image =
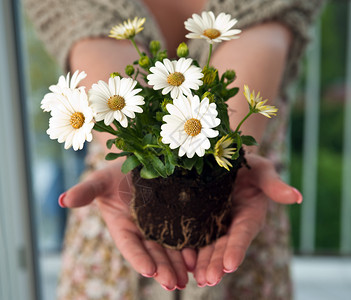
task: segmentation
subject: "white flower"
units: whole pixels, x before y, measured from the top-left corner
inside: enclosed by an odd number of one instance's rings
[[[143,27],[142,27],[145,22],[145,18],[139,18],[135,17],[132,21],[129,19],[120,24],[115,26],[110,30],[110,34],[109,37],[122,40],[123,39],[128,39],[132,38],[138,33],[143,30]]]
[[[64,148],[68,150],[72,145],[74,150],[82,149],[85,141],[91,142],[92,136],[91,132],[94,125],[93,112],[89,105],[86,93],[83,91],[66,89],[66,95],[58,95],[60,104],[53,108],[51,112],[52,116],[49,121],[49,128],[47,132],[51,139],[58,139],[59,144],[65,142]]]
[[[265,103],[269,100],[262,100],[262,98],[259,92],[256,96],[255,91],[251,93],[247,85],[244,85],[244,95],[248,102],[251,110],[255,113],[259,113],[271,119],[271,115],[275,116],[278,109],[274,106],[269,105],[265,105]]]
[[[231,19],[231,16],[229,14],[221,13],[216,18],[211,10],[210,12],[202,12],[201,18],[198,14],[193,14],[191,18],[184,22],[185,28],[191,32],[186,35],[187,38],[192,39],[206,39],[210,44],[222,42],[224,40],[228,40],[238,38],[238,34],[242,31],[237,29],[230,29],[237,23],[237,19]]]
[[[100,80],[97,84],[93,84],[92,88],[89,92],[89,99],[91,103],[91,106],[96,115],[95,116],[96,121],[104,120],[105,125],[109,125],[116,119],[123,127],[127,127],[128,123],[127,117],[131,118],[135,118],[135,112],[142,113],[143,109],[138,105],[142,105],[145,103],[142,96],[136,95],[143,89],[134,89],[137,83],[137,82],[130,78],[121,78],[118,76],[109,79],[109,83]]]
[[[171,61],[168,59],[164,59],[162,63],[158,61],[155,66],[150,68],[150,72],[153,73],[147,76],[150,85],[152,85],[154,90],[162,89],[162,94],[164,95],[170,92],[173,99],[180,98],[185,99],[184,95],[186,96],[191,94],[191,89],[196,90],[204,83],[199,79],[203,77],[203,74],[200,68],[192,65],[193,60],[190,58],[186,59],[181,57],[178,61]]]
[[[178,154],[180,157],[186,154],[188,158],[192,158],[195,153],[200,157],[204,156],[206,150],[210,148],[210,143],[209,139],[218,136],[219,132],[212,129],[220,124],[220,119],[215,117],[218,115],[215,102],[210,104],[208,98],[204,98],[201,102],[197,95],[193,96],[189,95],[187,99],[174,99],[173,104],[167,104],[166,108],[170,114],[163,117],[163,121],[166,123],[161,126],[162,143],[169,144],[171,149],[179,148]]]
[[[72,90],[76,89],[81,80],[83,80],[87,75],[84,71],[80,72],[80,74],[78,70],[77,71],[76,70],[70,79],[70,73],[69,71],[66,77],[62,76],[60,76],[57,84],[55,85],[51,85],[48,89],[52,92],[46,94],[41,102],[41,107],[43,110],[48,112],[52,110],[56,105],[60,103],[60,99],[62,98],[57,96],[60,95],[65,95],[65,92],[68,88],[68,90]],[[85,89],[84,87],[80,87],[77,89],[81,91]]]

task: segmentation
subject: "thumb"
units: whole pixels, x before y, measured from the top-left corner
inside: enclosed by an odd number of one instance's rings
[[[101,170],[92,173],[88,178],[74,186],[68,190],[64,193],[59,196],[58,202],[61,207],[75,208],[85,206],[91,203],[96,197],[104,195],[106,193],[110,183],[108,175],[105,170]]]

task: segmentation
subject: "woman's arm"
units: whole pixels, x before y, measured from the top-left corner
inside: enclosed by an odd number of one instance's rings
[[[250,89],[261,93],[263,99],[269,99],[268,104],[279,105],[277,97],[289,52],[292,36],[288,28],[279,23],[271,22],[265,23],[243,30],[238,39],[222,43],[214,53],[211,64],[217,68],[220,74],[231,68],[236,72],[237,78],[232,85],[240,88],[239,93],[232,99],[228,101],[231,121],[231,126],[235,128],[238,123],[248,112],[248,106],[247,101],[243,95],[244,85],[248,85]],[[254,136],[258,142],[260,142],[269,119],[259,114],[254,114],[242,125],[242,130],[244,134]]]

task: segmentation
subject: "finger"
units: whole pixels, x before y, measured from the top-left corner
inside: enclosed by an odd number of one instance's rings
[[[183,289],[185,288],[188,281],[187,269],[182,256],[181,252],[175,250],[169,249],[165,249],[169,259],[172,265],[174,270],[177,278],[177,282],[176,287],[179,289]]]
[[[256,155],[248,155],[248,162],[251,167],[251,170],[243,169],[243,171],[250,172],[250,177],[253,182],[271,199],[276,202],[286,204],[302,203],[302,195],[298,190],[294,188],[282,181],[274,166],[270,160],[260,157]]]
[[[207,285],[210,286],[214,286],[218,284],[222,278],[223,274],[224,274],[223,269],[223,259],[228,239],[227,236],[223,236],[216,241],[215,244],[214,250],[211,257],[210,262],[207,268],[206,276],[207,280]]]
[[[259,221],[252,218],[244,219],[240,222],[233,222],[232,228],[228,234],[229,235],[227,244],[223,256],[223,269],[225,273],[232,273],[240,266],[244,259],[247,250],[252,241],[261,229],[263,224],[264,217],[262,217],[263,220]]]
[[[198,286],[202,287],[206,285],[207,283],[206,273],[207,271],[207,267],[209,264],[214,248],[213,244],[212,244],[199,249],[196,265],[194,272],[194,276],[197,282]]]
[[[121,253],[124,258],[128,261],[135,270],[137,272],[147,277],[153,277],[157,271],[157,266],[153,258],[149,253],[148,249],[144,245],[141,238],[140,233],[137,229],[132,221],[121,215],[117,215],[112,219],[111,215],[106,214],[102,213],[105,220],[110,233],[117,247]]]
[[[188,271],[191,272],[194,270],[196,264],[197,254],[195,250],[190,248],[186,248],[182,250],[181,253],[183,257],[183,259]]]
[[[161,284],[162,287],[168,291],[172,291],[176,288],[177,282],[177,278],[176,273],[171,262],[168,257],[167,253],[163,247],[155,242],[146,240],[144,243],[145,247],[155,263],[157,269],[157,273],[154,279]]]

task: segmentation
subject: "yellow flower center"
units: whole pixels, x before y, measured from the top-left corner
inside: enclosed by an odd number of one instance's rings
[[[185,78],[183,74],[179,72],[175,72],[173,73],[168,75],[167,80],[168,83],[173,86],[180,86],[185,80]]]
[[[202,127],[201,123],[198,119],[192,118],[188,120],[187,120],[184,125],[184,131],[189,135],[194,136],[198,135],[201,131]]]
[[[207,37],[211,39],[214,39],[220,36],[221,35],[220,31],[217,31],[219,30],[212,28],[208,28],[210,29],[206,29],[203,34]]]
[[[109,98],[107,104],[110,109],[116,111],[116,110],[120,110],[124,108],[125,106],[125,99],[122,97],[118,95],[114,95]]]
[[[124,35],[127,39],[134,37],[136,33],[134,28],[130,29],[127,29],[126,27]]]
[[[73,128],[78,129],[82,127],[84,123],[85,119],[84,114],[80,112],[76,112],[72,114],[70,119],[70,123]]]
[[[222,157],[223,155],[223,148],[220,144],[218,147],[218,148],[215,149],[215,155],[219,157]]]

